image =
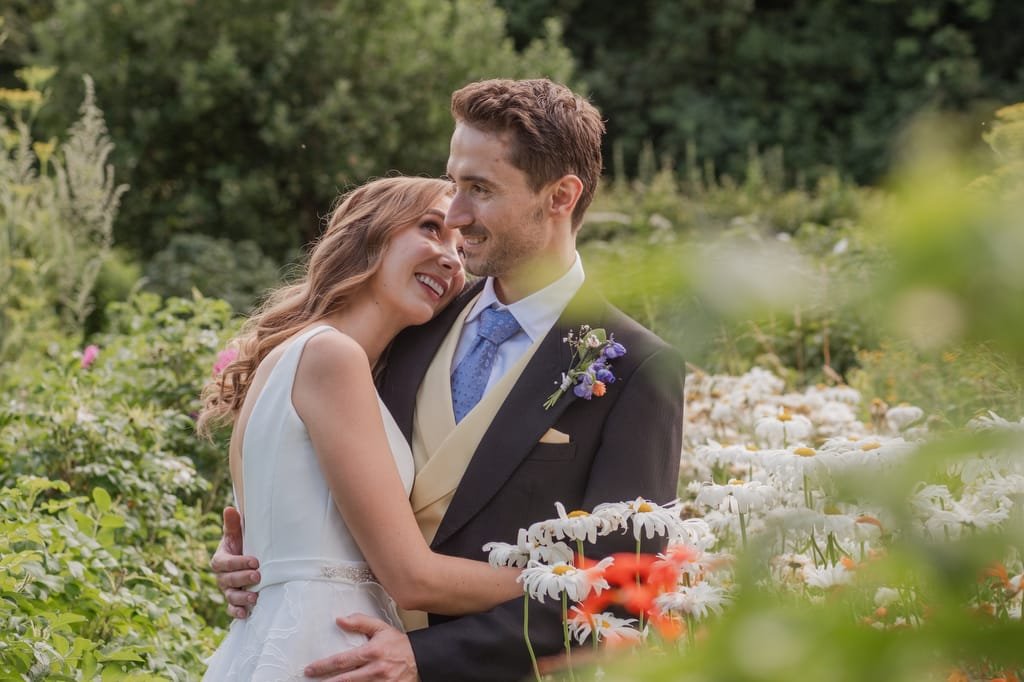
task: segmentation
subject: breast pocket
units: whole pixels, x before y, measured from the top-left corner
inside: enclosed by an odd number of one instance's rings
[[[568,461],[574,459],[576,455],[576,442],[570,442],[566,443],[537,443],[527,458],[528,461]]]

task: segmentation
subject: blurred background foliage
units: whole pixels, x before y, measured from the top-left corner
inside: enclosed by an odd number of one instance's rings
[[[221,445],[197,443],[190,430],[199,387],[245,311],[288,272],[341,189],[389,172],[438,174],[447,156],[449,91],[475,78],[546,75],[589,91],[608,119],[605,181],[580,237],[586,268],[611,300],[681,348],[694,370],[736,373],[767,366],[793,386],[847,383],[892,405],[907,401],[925,408],[930,426],[953,429],[990,409],[1012,419],[1024,415],[1024,271],[1017,262],[1024,251],[1024,103],[1024,44],[1015,35],[1024,7],[1014,0],[763,2],[751,0],[655,2],[430,0],[214,3],[185,0],[8,0],[0,10],[0,508],[6,532],[0,550],[0,667],[32,679],[100,673],[194,677],[226,621],[205,564],[218,530],[215,514],[229,496]],[[971,633],[943,622],[904,653],[832,613],[809,613],[747,597],[707,650],[685,661],[652,662],[647,679],[673,679],[671,670],[705,671],[712,661],[735,660],[718,679],[788,679],[825,661],[888,661],[889,679],[911,679],[919,657]],[[752,631],[746,618],[782,631],[783,644],[821,634],[777,666],[742,666]],[[870,670],[852,667],[846,679],[868,679]],[[96,360],[83,362],[87,344],[100,348]],[[906,560],[927,564],[924,551]]]

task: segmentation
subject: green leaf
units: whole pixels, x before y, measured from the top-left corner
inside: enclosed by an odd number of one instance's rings
[[[106,514],[99,519],[99,526],[102,528],[109,528],[113,529],[125,527],[125,521],[123,517],[115,514]]]
[[[66,613],[53,616],[48,619],[51,627],[55,629],[64,627],[64,626],[89,620],[85,616],[75,613]]]
[[[100,653],[98,659],[102,662],[109,662],[113,661],[124,662],[144,662],[144,659],[139,656],[134,650],[126,648],[107,653]],[[104,670],[105,674],[107,669]]]
[[[110,509],[112,502],[109,493],[104,489],[99,487],[95,487],[92,492],[93,499],[98,509],[101,513],[105,513]]]

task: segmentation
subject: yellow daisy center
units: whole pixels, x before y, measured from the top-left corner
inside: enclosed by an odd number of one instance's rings
[[[860,446],[860,449],[865,452],[877,449],[881,447],[881,444],[877,442],[867,442]]]
[[[740,486],[744,484],[744,481],[740,479],[733,478],[728,481],[728,485],[732,486],[736,486],[738,485]]]
[[[637,512],[649,512],[653,511],[653,507],[647,502],[642,502],[636,509]]]
[[[586,517],[590,515],[588,512],[581,510],[576,510],[567,514],[567,518],[575,518]]]
[[[799,456],[804,457],[812,457],[816,455],[816,450],[812,448],[803,446],[802,447],[798,447],[793,450],[793,453]]]
[[[560,565],[553,568],[552,571],[553,574],[559,576],[563,576],[576,570],[573,567],[568,565]]]
[[[783,409],[777,417],[778,421],[786,422],[792,420],[793,418],[792,414],[787,410]]]

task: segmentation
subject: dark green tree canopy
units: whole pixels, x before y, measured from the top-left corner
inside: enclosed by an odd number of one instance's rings
[[[509,30],[520,43],[537,36],[544,17],[557,16],[565,25],[565,42],[579,62],[580,75],[608,119],[609,140],[622,145],[630,169],[647,141],[661,153],[682,161],[688,141],[694,142],[701,157],[714,160],[720,171],[738,173],[745,163],[749,146],[783,148],[790,175],[817,175],[824,166],[832,166],[864,183],[874,181],[889,167],[890,142],[915,113],[928,108],[974,112],[982,119],[998,105],[1018,101],[1024,86],[1024,42],[1015,33],[1024,23],[1024,4],[1017,0],[642,0],[627,3],[614,0],[557,0],[553,2],[499,0],[509,13]]]
[[[479,78],[541,76],[565,80],[571,75],[571,57],[561,45],[557,25],[520,52],[505,35],[504,13],[489,4],[468,0],[388,0],[287,1],[185,2],[178,0],[57,0],[48,19],[35,23],[36,61],[59,66],[51,112],[75,111],[68,103],[80,101],[81,74],[91,73],[116,146],[114,160],[130,189],[117,226],[116,240],[148,256],[166,245],[175,233],[204,233],[235,240],[252,239],[278,258],[315,235],[336,194],[350,185],[391,172],[438,175],[443,172],[450,132],[449,95],[456,87]],[[58,131],[66,122],[52,121]]]

